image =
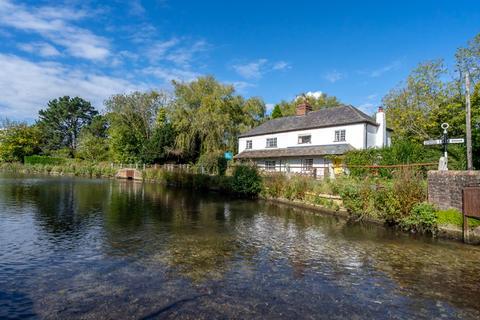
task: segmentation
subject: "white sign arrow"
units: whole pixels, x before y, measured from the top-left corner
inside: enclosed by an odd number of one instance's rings
[[[453,139],[448,139],[448,143],[454,143],[452,144],[464,143],[464,138],[455,138]]]
[[[442,144],[442,140],[440,139],[436,139],[438,140],[427,140],[422,143],[425,145],[437,145]]]

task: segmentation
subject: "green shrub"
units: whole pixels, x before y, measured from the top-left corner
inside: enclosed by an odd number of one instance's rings
[[[31,156],[25,156],[24,159],[24,163],[30,165],[34,165],[38,164],[45,165],[61,165],[65,163],[66,159],[62,158],[52,157],[46,156],[35,155]]]
[[[257,196],[261,192],[262,188],[262,180],[255,166],[241,165],[237,165],[234,170],[232,180],[231,182],[232,190],[236,193],[249,196]]]
[[[287,182],[284,189],[284,197],[290,200],[298,199],[299,200],[304,200],[306,192],[312,189],[310,186],[312,179],[307,177],[299,176],[292,176]]]
[[[225,175],[227,167],[227,161],[224,157],[223,153],[212,152],[214,153],[206,153],[201,155],[198,160],[195,166],[200,174],[201,173],[216,174],[221,175]]]
[[[435,208],[430,204],[424,202],[414,205],[409,215],[402,218],[399,224],[402,229],[406,231],[425,233],[427,233],[435,235],[437,231],[437,216]]]
[[[264,185],[263,192],[265,196],[275,198],[284,197],[284,189],[287,183],[287,178],[284,174],[278,173],[276,174],[269,175],[263,177],[263,181]]]
[[[351,180],[344,180],[339,187],[339,193],[342,198],[345,207],[354,218],[362,218],[366,216],[376,217],[374,197],[375,193],[375,186],[371,179],[359,180],[349,179]]]

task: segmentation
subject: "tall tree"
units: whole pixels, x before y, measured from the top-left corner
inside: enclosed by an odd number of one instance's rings
[[[144,144],[143,161],[149,163],[165,163],[166,161],[175,157],[174,153],[175,133],[173,126],[168,116],[167,109],[163,107],[158,110],[155,124],[151,138]]]
[[[46,151],[56,150],[64,148],[68,149],[72,157],[77,147],[77,141],[82,128],[90,124],[94,116],[98,113],[89,102],[78,97],[70,98],[69,96],[65,96],[49,101],[47,108],[39,111],[39,119],[37,124],[42,133]]]
[[[442,81],[442,77],[447,73],[442,60],[435,60],[422,63],[410,73],[405,84],[390,91],[383,99],[383,103],[386,108],[387,121],[390,127],[394,130],[396,138],[406,138],[421,141],[429,137],[430,132],[436,124],[429,119],[431,112],[443,107],[449,100],[449,90],[447,85]]]
[[[265,104],[258,98],[253,98],[246,100],[235,94],[233,86],[221,84],[210,76],[206,76],[189,83],[173,82],[175,90],[175,98],[172,111],[172,122],[177,135],[175,140],[177,149],[182,153],[185,158],[194,161],[203,153],[219,153],[228,150],[234,151],[236,147],[236,137],[240,131],[253,126],[264,118],[265,110]]]
[[[271,118],[274,119],[281,117],[282,117],[282,112],[279,104],[276,104],[273,109],[271,114]]]
[[[107,160],[109,155],[109,147],[107,137],[108,123],[106,117],[102,115],[96,115],[92,120],[91,124],[84,127],[81,131],[78,144],[76,156],[83,159],[91,161],[100,161]]]
[[[110,148],[112,152],[114,159],[121,162],[136,162],[141,161],[145,158],[146,146],[148,142],[152,137],[155,127],[158,110],[168,104],[170,98],[168,94],[164,92],[151,91],[146,93],[138,92],[134,92],[130,94],[121,94],[113,96],[105,102],[109,124]]]
[[[463,81],[463,76],[465,72],[468,72],[474,85],[480,81],[480,33],[468,42],[466,47],[462,47],[457,49],[455,56],[456,59],[457,71],[459,71],[459,81]]]

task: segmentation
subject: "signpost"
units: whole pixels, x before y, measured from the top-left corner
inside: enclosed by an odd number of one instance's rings
[[[448,159],[447,148],[448,144],[455,144],[464,143],[464,139],[462,138],[455,138],[449,139],[448,136],[447,129],[449,128],[449,124],[447,123],[442,123],[441,127],[443,130],[443,134],[441,139],[431,140],[427,140],[422,143],[426,146],[435,145],[442,145],[443,147],[443,155],[441,158],[440,157],[438,170],[448,170]]]

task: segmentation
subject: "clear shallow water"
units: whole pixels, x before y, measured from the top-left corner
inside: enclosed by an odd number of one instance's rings
[[[329,318],[367,319],[456,318],[471,319],[480,318],[480,248],[457,243],[411,237],[375,226],[348,225],[343,221],[333,217],[315,215],[302,210],[256,201],[230,199],[220,195],[165,188],[158,185],[116,181],[63,178],[15,178],[3,176],[0,180],[0,318],[44,318],[137,319],[176,318],[199,319],[226,318]]]

